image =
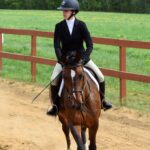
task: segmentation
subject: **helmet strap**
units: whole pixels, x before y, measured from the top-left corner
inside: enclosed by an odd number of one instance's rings
[[[71,16],[75,16],[76,12],[72,11],[72,13],[68,18],[67,20],[69,20],[73,17]]]

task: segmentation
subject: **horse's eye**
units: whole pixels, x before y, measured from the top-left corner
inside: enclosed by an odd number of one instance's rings
[[[82,79],[83,75],[79,75],[78,79],[79,78],[80,81]]]
[[[67,76],[63,75],[63,79],[67,79]]]

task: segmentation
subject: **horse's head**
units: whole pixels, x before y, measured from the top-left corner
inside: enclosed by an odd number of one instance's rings
[[[66,55],[64,63],[63,71],[64,85],[64,86],[68,93],[68,97],[71,99],[76,100],[74,101],[78,104],[81,104],[83,99],[83,93],[85,86],[85,73],[84,73],[82,61],[80,55],[79,55],[76,53],[73,53]]]

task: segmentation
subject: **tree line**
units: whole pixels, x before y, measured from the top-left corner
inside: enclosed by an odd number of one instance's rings
[[[80,4],[81,10],[92,11],[98,11],[115,12],[119,12],[138,13],[150,13],[150,0],[79,0]],[[30,9],[50,10],[54,10],[60,5],[62,0],[0,0],[0,9]]]

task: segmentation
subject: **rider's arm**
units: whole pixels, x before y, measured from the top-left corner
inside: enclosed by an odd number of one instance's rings
[[[57,58],[58,62],[61,61],[61,55],[62,57],[61,48],[61,44],[60,46],[61,43],[59,35],[61,35],[59,33],[59,29],[58,24],[56,24],[54,34],[54,47]]]
[[[87,48],[83,57],[85,57],[82,59],[88,60],[93,49],[93,44],[92,39],[90,35],[90,33],[85,23],[83,23],[82,26],[82,30],[83,38],[86,44],[86,46]]]

